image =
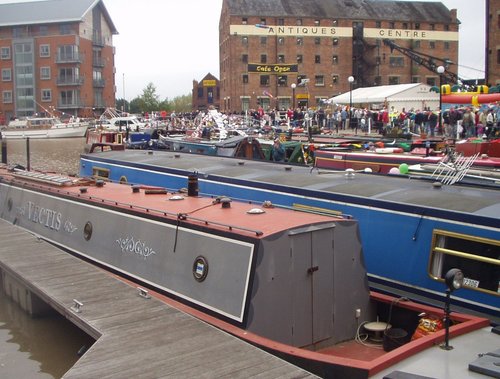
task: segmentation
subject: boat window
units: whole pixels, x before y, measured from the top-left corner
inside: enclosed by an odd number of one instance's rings
[[[429,267],[429,273],[434,279],[442,281],[447,271],[453,268],[459,268],[464,274],[465,279],[464,286],[474,289],[495,294],[500,295],[500,241],[440,230],[435,230],[433,233],[432,246]]]
[[[96,178],[103,179],[108,179],[110,175],[110,170],[106,168],[97,167],[93,167],[92,170],[92,176]]]

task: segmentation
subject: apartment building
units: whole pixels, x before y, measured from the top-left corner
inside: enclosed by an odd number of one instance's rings
[[[63,114],[82,117],[90,117],[101,114],[104,108],[115,106],[115,77],[113,37],[117,31],[102,1],[90,0],[49,0],[45,1],[4,4],[0,5],[0,118],[4,118],[7,123],[11,118],[54,113],[59,116]]]

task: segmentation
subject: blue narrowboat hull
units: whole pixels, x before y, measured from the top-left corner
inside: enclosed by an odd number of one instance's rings
[[[140,183],[174,189],[185,187],[187,174],[198,173],[198,185],[200,193],[257,201],[269,201],[276,204],[329,213],[340,213],[358,220],[370,283],[373,288],[395,292],[401,291],[429,302],[443,301],[445,288],[442,279],[433,273],[431,267],[431,253],[436,244],[436,239],[448,235],[474,239],[494,250],[488,261],[497,271],[489,274],[499,285],[498,260],[500,256],[500,193],[498,189],[485,187],[437,186],[431,181],[404,177],[391,177],[358,173],[349,175],[343,172],[322,173],[308,167],[224,158],[165,152],[122,151],[81,155],[80,176],[99,175],[114,181],[126,181],[130,183]],[[500,293],[496,288],[483,289],[472,285],[452,294],[455,305],[485,314],[495,321],[499,321]]]

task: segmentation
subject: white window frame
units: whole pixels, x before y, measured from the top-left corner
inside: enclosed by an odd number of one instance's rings
[[[5,47],[1,47],[0,50],[0,59],[3,60],[10,60],[11,58],[11,50],[9,46]]]
[[[40,67],[40,79],[43,80],[50,80],[51,78],[51,68],[48,66],[44,66]],[[45,71],[49,74],[46,76],[44,75],[44,71]]]
[[[52,90],[48,88],[46,89],[41,89],[41,101],[44,102],[48,102],[52,101]],[[48,96],[46,97],[43,95],[48,94]]]
[[[50,51],[50,45],[48,44],[41,44],[39,47],[39,56],[42,58],[46,58],[51,56]]]
[[[2,102],[5,104],[9,104],[13,102],[13,100],[12,91],[8,90],[2,92]],[[9,97],[9,99],[6,98]]]
[[[1,71],[1,78],[2,82],[11,82],[12,80],[12,72],[11,68],[3,68]]]

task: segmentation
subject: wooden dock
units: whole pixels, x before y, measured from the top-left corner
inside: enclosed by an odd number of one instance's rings
[[[48,304],[94,338],[96,342],[63,377],[67,379],[94,378],[222,378],[226,377],[237,378],[259,377],[264,378],[307,378],[313,375],[170,306],[154,297],[140,295],[140,290],[120,280],[113,275],[71,255],[38,238],[29,232],[0,220],[0,269],[4,283],[8,283],[6,290],[22,306],[31,312]]]

